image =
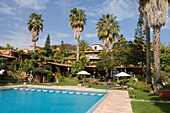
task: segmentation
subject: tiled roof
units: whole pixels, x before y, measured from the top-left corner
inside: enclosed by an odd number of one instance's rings
[[[11,58],[16,59],[17,57],[6,55],[4,55],[0,54],[0,57]]]
[[[85,54],[95,53],[93,54],[97,53],[100,53],[102,51],[85,51]],[[67,53],[69,54],[72,54],[77,52],[75,51],[71,52]]]

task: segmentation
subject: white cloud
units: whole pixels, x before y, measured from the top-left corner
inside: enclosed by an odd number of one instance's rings
[[[92,24],[97,24],[98,20],[89,20],[89,22],[94,23]]]
[[[37,44],[42,46],[43,47],[44,46],[48,33],[50,35],[50,39],[51,45],[56,45],[54,44],[59,45],[63,39],[65,41],[63,42],[68,42],[68,37],[70,40],[70,37],[74,37],[73,36],[67,33],[54,31],[50,30],[46,30],[46,31],[39,34],[41,35],[39,41],[38,40]]]
[[[96,6],[87,8],[87,15],[90,16],[97,16],[95,15],[99,16],[103,14],[109,14],[107,13],[113,14],[118,17],[117,20],[121,20],[119,21],[129,18],[134,18],[137,12],[137,10],[135,9],[134,11],[134,8],[137,8],[136,5],[137,4],[133,4],[129,2],[126,0],[106,0],[106,1],[101,4],[102,5],[98,4]]]
[[[89,33],[85,34],[85,37],[90,38],[91,38],[95,37],[96,39],[97,35],[96,33]]]
[[[30,36],[27,34],[23,33],[11,32],[10,34],[2,35],[0,36],[4,38],[0,39],[1,45],[6,46],[7,42],[8,43],[12,46],[14,46],[14,48],[28,48],[31,42]],[[5,40],[6,39],[8,40]]]
[[[24,7],[33,9],[38,10],[46,9],[46,2],[47,4],[49,0],[15,0],[13,1],[21,7]]]
[[[8,43],[12,46],[19,48],[28,48],[29,46],[29,44],[30,46],[32,42],[31,41],[31,36],[29,32],[28,31],[26,25],[25,27],[18,24],[14,24],[14,25],[10,30],[6,30],[6,33],[5,34],[1,34],[0,43],[0,45],[5,46],[6,46],[7,42]]]
[[[14,10],[15,12],[15,8],[13,7],[11,7],[6,4],[1,2],[0,5],[0,13],[11,15],[15,15]]]
[[[61,38],[70,37],[70,35],[66,33],[57,32],[56,35],[56,37]]]
[[[1,2],[0,5],[0,13],[5,14],[10,16],[10,18],[11,19],[20,20],[18,21],[23,21],[23,19],[18,16],[17,17],[17,13],[20,11],[16,11],[16,8],[14,7],[12,7],[5,3]],[[9,17],[8,17],[4,16],[6,17],[0,18],[0,20],[8,20],[9,18]],[[5,18],[6,18],[7,19],[5,19]]]

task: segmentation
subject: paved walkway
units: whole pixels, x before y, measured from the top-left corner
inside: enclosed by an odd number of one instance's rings
[[[109,92],[111,92],[109,96],[103,101],[95,111],[94,113],[132,113],[131,102],[129,98],[128,92],[126,91],[112,90]]]
[[[127,91],[111,90],[109,91],[111,92],[108,96],[99,106],[94,112],[95,113],[132,113],[131,103],[131,99],[129,99],[129,96]],[[47,86],[31,85],[26,85],[29,86],[38,87],[51,88],[68,89],[78,90],[95,91],[105,91],[107,90],[97,89],[89,88],[73,86]],[[1,86],[0,89],[5,88],[20,87],[24,85],[15,85],[13,86]]]

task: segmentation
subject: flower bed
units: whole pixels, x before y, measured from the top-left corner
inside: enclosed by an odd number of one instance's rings
[[[160,93],[159,96],[160,97],[170,99],[170,91],[164,91]]]

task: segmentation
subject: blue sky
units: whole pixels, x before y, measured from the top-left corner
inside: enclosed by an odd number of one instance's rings
[[[6,46],[7,42],[12,46],[19,48],[29,48],[30,45],[32,45],[31,38],[31,33],[27,29],[28,26],[26,24],[29,16],[32,13],[42,14],[42,19],[44,19],[44,27],[43,32],[40,33],[39,39],[36,46],[44,46],[45,41],[48,34],[50,34],[51,44],[60,44],[63,39],[64,43],[76,44],[76,41],[74,39],[73,31],[69,25],[69,18],[70,10],[74,8],[79,8],[85,10],[87,16],[87,20],[83,34],[81,39],[89,41],[90,44],[102,44],[102,41],[99,41],[97,37],[96,24],[99,18],[101,18],[102,14],[114,14],[114,16],[117,16],[117,20],[119,23],[121,32],[127,40],[133,40],[134,35],[135,33],[135,29],[137,25],[138,15],[138,3],[132,3],[131,0],[0,0],[0,39],[0,46]],[[162,28],[161,33],[161,42],[164,43],[164,42],[168,43],[170,34],[170,20],[168,20],[167,24]],[[152,38],[152,32],[151,35]]]

